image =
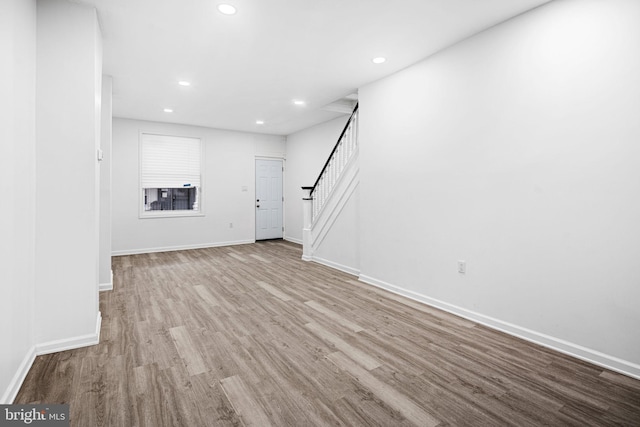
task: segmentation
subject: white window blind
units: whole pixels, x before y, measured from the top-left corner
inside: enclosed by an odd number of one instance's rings
[[[201,152],[200,139],[149,134],[142,134],[141,143],[141,188],[167,188],[200,187],[200,156]]]

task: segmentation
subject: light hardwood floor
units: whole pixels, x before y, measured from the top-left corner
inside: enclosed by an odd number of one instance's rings
[[[416,425],[495,426],[573,425],[577,426],[640,425],[640,382],[520,340],[435,309],[358,282],[355,277],[316,264],[300,261],[301,247],[284,241],[270,241],[249,245],[118,257],[113,259],[114,291],[100,293],[100,306],[103,318],[100,345],[38,357],[14,403],[70,403],[72,426],[219,426],[230,425],[263,426],[369,425],[392,426]]]

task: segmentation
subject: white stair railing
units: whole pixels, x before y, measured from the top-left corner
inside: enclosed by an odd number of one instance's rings
[[[351,158],[357,147],[358,139],[358,107],[356,106],[335,147],[328,159],[315,184],[310,191],[310,196],[313,200],[312,218],[312,222],[315,221],[345,168]]]
[[[356,105],[354,110],[336,144],[313,187],[302,187],[307,193],[304,198],[303,221],[303,259],[309,259],[312,250],[310,246],[311,228],[314,222],[316,222],[332,192],[353,156],[358,147],[358,105]]]

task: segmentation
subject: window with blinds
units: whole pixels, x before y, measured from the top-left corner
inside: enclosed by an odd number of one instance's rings
[[[142,133],[140,143],[140,179],[142,194],[142,213],[146,216],[170,215],[177,213],[196,213],[200,211],[201,172],[201,140],[196,138],[180,137]]]

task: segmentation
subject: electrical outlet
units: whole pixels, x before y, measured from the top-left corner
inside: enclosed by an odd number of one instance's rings
[[[466,261],[462,260],[458,260],[457,264],[458,272],[458,273],[462,274],[466,274]]]

